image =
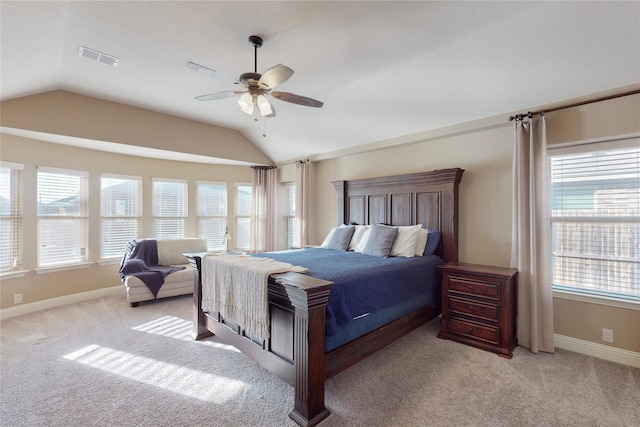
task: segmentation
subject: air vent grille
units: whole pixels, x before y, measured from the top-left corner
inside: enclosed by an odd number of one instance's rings
[[[82,46],[80,46],[78,54],[79,56],[94,60],[111,66],[117,66],[119,62],[119,58]]]

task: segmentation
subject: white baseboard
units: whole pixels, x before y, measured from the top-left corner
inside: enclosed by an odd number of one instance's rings
[[[0,311],[0,320],[2,320],[21,315],[36,312],[42,310],[80,302],[96,298],[121,295],[126,298],[125,289],[121,286],[113,286],[115,287],[104,288],[97,290],[78,293],[30,303],[7,308]]]
[[[556,347],[562,349],[622,364],[638,368],[640,368],[640,353],[635,352],[614,347],[561,335],[555,333],[554,338]]]

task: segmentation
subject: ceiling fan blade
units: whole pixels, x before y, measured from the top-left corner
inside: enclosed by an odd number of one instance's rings
[[[320,108],[323,106],[323,102],[319,101],[306,97],[298,95],[292,93],[276,91],[273,91],[269,94],[278,99],[284,101],[310,107]]]
[[[294,73],[292,69],[284,65],[280,64],[270,68],[262,74],[260,78],[258,83],[261,88],[266,89],[272,89],[278,86],[288,80]]]
[[[188,62],[187,67],[194,70],[199,72],[224,81],[232,83],[238,83],[237,80],[225,74],[220,72],[203,66],[192,62]]]
[[[243,92],[231,91],[221,91],[223,92],[219,92],[211,94],[207,94],[195,97],[195,99],[202,101],[207,101],[223,99],[229,98]]]

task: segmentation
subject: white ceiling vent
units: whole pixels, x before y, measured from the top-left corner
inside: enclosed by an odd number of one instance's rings
[[[119,58],[91,49],[86,47],[80,46],[78,54],[83,57],[90,59],[112,66],[117,66],[119,62]]]

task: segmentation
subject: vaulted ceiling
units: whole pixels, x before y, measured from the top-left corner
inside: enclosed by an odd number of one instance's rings
[[[408,2],[220,1],[1,1],[1,97],[2,101],[58,89],[126,104],[240,131],[274,162],[310,157],[373,143],[398,140],[412,134],[497,115],[505,115],[543,105],[640,83],[640,2],[484,2],[414,1]],[[189,60],[236,78],[242,73],[254,70],[254,51],[247,38],[253,34],[260,35],[265,43],[257,52],[257,70],[259,74],[275,64],[289,65],[296,73],[277,89],[321,100],[325,107],[318,109],[272,100],[277,116],[272,118],[245,115],[234,98],[203,102],[193,97],[239,87],[185,67]],[[79,56],[80,45],[120,58],[116,68]]]

